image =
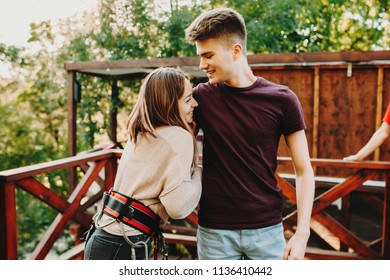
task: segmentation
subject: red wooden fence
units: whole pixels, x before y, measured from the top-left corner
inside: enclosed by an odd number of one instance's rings
[[[390,259],[390,210],[389,206],[390,194],[390,162],[376,162],[372,161],[352,162],[347,162],[340,160],[318,159],[311,159],[313,167],[321,167],[329,169],[347,169],[354,174],[346,178],[339,178],[323,177],[317,177],[316,186],[316,197],[314,203],[311,228],[312,232],[309,242],[314,241],[317,245],[308,247],[306,257],[313,259]],[[31,259],[46,259],[54,243],[70,222],[80,227],[79,234],[75,240],[75,247],[57,258],[62,259],[76,259],[82,257],[84,244],[80,242],[79,237],[90,225],[95,203],[99,202],[102,192],[112,187],[115,177],[118,161],[123,151],[110,149],[71,157],[50,162],[0,172],[0,259],[17,259],[17,218],[15,192],[16,188],[22,188],[43,202],[57,210],[58,214],[30,256]],[[380,232],[370,240],[366,240],[362,235],[349,227],[349,218],[353,213],[353,208],[347,203],[351,194],[364,193],[363,199],[374,207],[379,208],[381,221],[369,224],[381,228]],[[67,199],[62,198],[50,188],[37,180],[36,176],[68,168],[79,168],[84,171],[84,175]],[[184,225],[179,225],[174,221],[165,227],[167,242],[173,244],[181,244],[187,247],[192,257],[196,259],[196,239],[195,235],[197,223],[196,210],[186,220]],[[284,215],[284,222],[286,233],[286,238],[293,232],[296,218],[294,180],[286,174],[277,173],[278,182],[286,199],[286,207]],[[344,219],[337,219],[327,210],[339,199],[343,199],[343,205],[340,213],[344,214]],[[85,196],[93,183],[99,184],[99,191],[90,197]],[[291,164],[291,159],[279,157],[280,164]],[[339,247],[328,240],[329,235],[338,241]],[[380,176],[386,180],[377,180]],[[368,232],[373,230],[367,226]]]

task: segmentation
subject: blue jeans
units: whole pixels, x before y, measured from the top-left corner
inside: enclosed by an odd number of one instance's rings
[[[119,236],[110,234],[105,231],[97,228],[87,241],[84,252],[84,260],[130,260],[132,256],[132,249],[123,236]],[[145,249],[143,245],[141,248],[135,248],[135,256],[137,260],[141,260],[145,259]],[[129,237],[130,241],[134,243],[147,240],[147,236],[143,234]],[[149,240],[147,244],[148,246],[148,256],[152,255],[151,254],[151,241]]]
[[[220,260],[224,259],[229,260],[241,260],[245,259],[262,260],[279,260],[283,258],[286,245],[282,223],[276,225],[258,229],[231,230],[215,229],[211,229],[199,226],[197,233],[197,243],[198,255],[200,260]]]

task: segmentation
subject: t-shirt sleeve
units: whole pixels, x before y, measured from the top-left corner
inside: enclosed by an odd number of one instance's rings
[[[283,125],[282,132],[285,136],[301,130],[306,129],[306,123],[305,125],[303,110],[300,102],[296,94],[287,88],[286,100],[285,98],[282,109],[283,111]]]

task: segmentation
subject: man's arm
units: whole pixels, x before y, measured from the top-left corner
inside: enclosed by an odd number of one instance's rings
[[[315,190],[314,177],[313,170],[311,165],[306,136],[304,130],[300,130],[285,137],[287,145],[288,145],[295,169],[296,179],[297,217],[298,215],[297,225],[297,229],[295,233],[287,243],[284,259],[303,259],[305,254],[307,244],[310,234],[310,222]]]

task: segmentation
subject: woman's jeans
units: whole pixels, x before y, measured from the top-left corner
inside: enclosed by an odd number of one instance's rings
[[[128,243],[123,236],[112,235],[101,229],[96,229],[91,236],[86,242],[84,253],[84,260],[127,260],[134,259],[141,260],[145,259],[145,246],[140,246],[142,247],[132,249],[132,248]],[[128,237],[132,243],[136,243],[140,241],[147,241],[148,237],[142,233],[141,235],[132,236],[128,236]],[[147,245],[148,256],[152,255],[151,254],[151,241],[149,238]]]

